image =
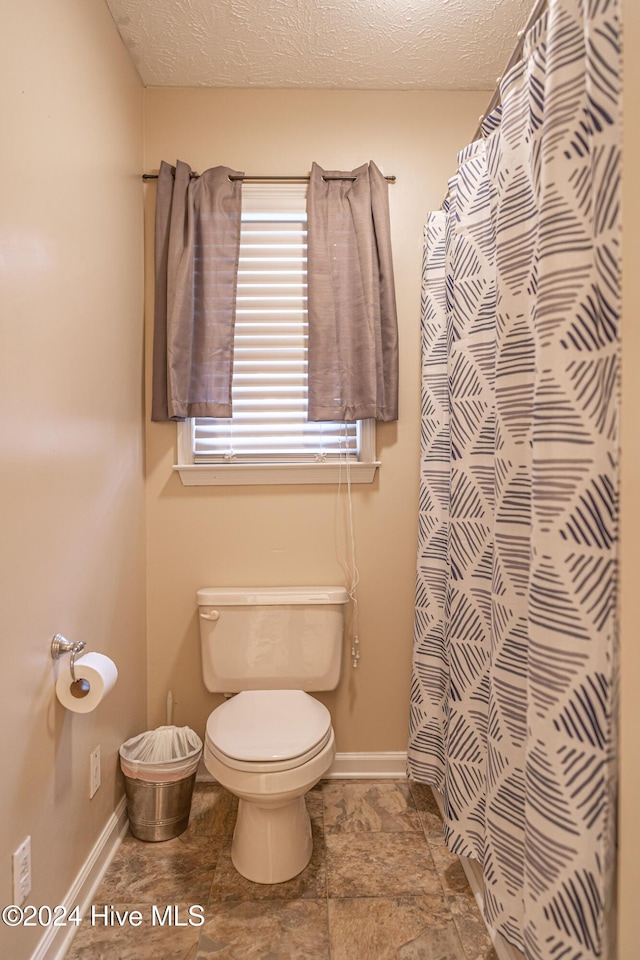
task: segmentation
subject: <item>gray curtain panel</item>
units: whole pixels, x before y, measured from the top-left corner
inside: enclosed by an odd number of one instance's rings
[[[209,169],[196,178],[188,164],[178,161],[175,167],[162,161],[157,185],[155,251],[155,310],[152,421],[182,420],[189,417],[231,417],[231,391],[238,260],[240,238],[242,181],[229,179],[237,172],[222,166]]]
[[[388,199],[388,183],[374,163],[366,164],[350,172],[325,171],[313,163],[308,194],[308,315],[309,319],[308,416],[309,421],[374,419],[390,421],[398,418],[398,338]],[[354,180],[332,178],[352,176]]]
[[[619,3],[549,0],[548,10],[525,38],[524,56],[501,81],[501,107],[485,126],[485,138],[462,150],[445,210],[428,216],[423,295],[423,386],[422,461],[409,771],[414,778],[434,785],[444,794],[444,837],[451,851],[476,859],[483,871],[485,918],[529,960],[610,957],[615,840],[616,781],[619,336],[621,271],[620,240]]]

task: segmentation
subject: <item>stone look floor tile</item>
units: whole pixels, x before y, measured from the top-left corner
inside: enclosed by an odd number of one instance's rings
[[[325,839],[327,847],[327,873],[329,897],[342,898],[351,897],[442,894],[442,889],[425,836],[422,832],[403,832],[399,833],[357,833],[327,835]]]
[[[163,843],[144,843],[128,835],[119,849],[93,902],[123,909],[140,909],[145,922],[139,927],[82,924],[68,954],[68,960],[259,960],[452,960],[497,960],[459,860],[444,846],[440,816],[430,788],[412,781],[324,781],[307,794],[315,849],[309,867],[286,884],[257,885],[241,877],[229,861],[238,800],[217,784],[196,784],[189,829],[177,839]],[[151,926],[151,906],[179,905],[179,920],[188,919],[188,908],[199,903],[206,909],[204,927]]]
[[[205,783],[197,786],[194,792],[188,829],[179,837],[183,841],[195,837],[207,837],[216,838],[222,841],[232,838],[235,823],[238,804],[238,799],[218,784]]]
[[[155,960],[160,957],[164,960],[194,960],[203,926],[173,926],[153,924],[151,904],[146,903],[112,905],[123,918],[126,911],[139,911],[142,915],[142,922],[139,927],[126,922],[123,926],[106,924],[97,913],[93,923],[88,915],[84,918],[66,956],[66,960],[148,960]],[[172,915],[182,923],[189,921],[189,904],[177,904],[178,913]],[[96,900],[96,911],[100,909]]]
[[[323,784],[319,783],[306,794],[305,799],[307,808],[312,824],[320,833],[324,834],[324,816],[323,793]]]
[[[408,781],[410,790],[421,820],[424,831],[429,836],[433,835],[442,837],[443,833],[443,825],[441,815],[431,787],[426,784],[418,783],[414,781]]]
[[[113,861],[94,898],[95,903],[138,902],[161,905],[176,903],[207,904],[222,842],[209,838],[173,839],[168,841],[153,843],[141,842],[128,834],[119,848]]]
[[[329,900],[329,922],[331,942],[331,960],[419,960],[466,960],[457,930],[443,897],[438,895],[430,897],[367,898]]]
[[[465,960],[497,960],[497,956],[475,898],[467,896],[450,896],[447,901],[463,945],[465,953]]]
[[[421,820],[408,783],[403,781],[395,782],[350,781],[325,783],[323,789],[325,829],[327,833],[366,832],[391,832],[416,831],[421,828]]]
[[[463,867],[460,858],[448,849],[443,839],[430,836],[428,842],[436,869],[441,880],[445,894],[459,894],[474,898]]]
[[[202,928],[196,960],[303,960],[330,960],[327,900],[278,902],[272,901],[216,904],[212,916]]]

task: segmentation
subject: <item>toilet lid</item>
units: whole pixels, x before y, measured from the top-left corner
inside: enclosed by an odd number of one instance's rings
[[[297,690],[242,691],[214,710],[207,721],[206,736],[213,750],[240,761],[257,762],[274,762],[300,757],[312,751],[317,745],[327,742],[331,727],[331,717],[326,707],[303,691]]]

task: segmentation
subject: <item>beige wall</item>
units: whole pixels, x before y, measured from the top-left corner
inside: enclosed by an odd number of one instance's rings
[[[142,160],[142,89],[104,3],[83,0],[25,1],[5,8],[0,36],[2,138],[0,196],[0,333],[0,494],[2,525],[0,631],[3,655],[0,706],[0,904],[12,903],[11,854],[28,833],[32,839],[33,886],[29,903],[54,905],[62,901],[114,810],[123,789],[115,777],[118,744],[146,723],[144,588],[144,497],[142,422],[142,190],[138,177]],[[120,669],[120,680],[108,699],[91,715],[69,715],[53,696],[56,671],[49,654],[50,638],[58,631],[114,658]],[[0,925],[0,956],[20,960],[30,956],[44,930],[12,930]],[[93,800],[88,799],[89,753],[99,743],[102,749],[102,787]]]
[[[623,0],[625,62],[624,73],[623,253],[623,363],[622,415],[621,644],[620,842],[619,847],[619,943],[618,960],[636,960],[640,952],[640,911],[637,906],[640,883],[640,591],[638,584],[640,567],[640,323],[640,192],[638,188],[637,161],[640,150],[640,46],[640,6],[636,0]]]
[[[343,677],[337,691],[324,697],[332,712],[339,751],[399,751],[406,750],[414,599],[419,451],[420,302],[421,236],[427,210],[440,207],[448,175],[454,170],[456,150],[470,139],[488,94],[482,93],[383,92],[151,89],[145,91],[145,169],[156,171],[161,160],[187,160],[197,171],[221,163],[256,174],[306,174],[313,160],[328,168],[350,169],[370,159],[398,179],[390,194],[401,350],[399,423],[378,426],[378,451],[383,464],[375,484],[353,487],[353,505],[359,570],[361,664],[352,672],[346,650]],[[152,725],[164,721],[167,691],[171,689],[177,704],[174,719],[203,733],[207,715],[220,700],[203,688],[195,598],[197,587],[209,585],[263,585],[343,583],[343,575],[335,550],[336,489],[332,486],[240,487],[185,488],[171,468],[176,461],[176,429],[174,424],[149,424],[148,429],[148,572],[149,718]],[[155,188],[148,185],[148,237],[150,241]]]

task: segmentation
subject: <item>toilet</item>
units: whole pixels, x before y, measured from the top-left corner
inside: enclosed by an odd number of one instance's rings
[[[345,606],[349,595],[344,587],[202,588],[197,593],[204,683],[209,691],[227,694],[227,699],[208,716],[203,760],[209,773],[240,800],[230,855],[237,871],[251,881],[266,884],[284,882],[305,869],[312,855],[311,827],[304,796],[330,769],[335,756],[335,740],[328,709],[309,692],[334,690],[340,679]]]

